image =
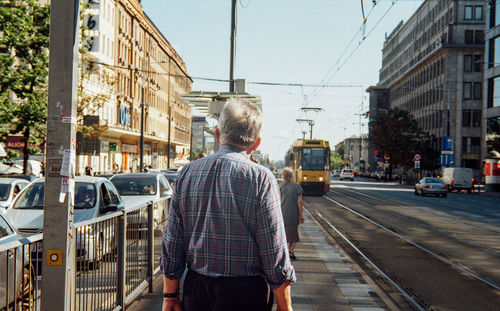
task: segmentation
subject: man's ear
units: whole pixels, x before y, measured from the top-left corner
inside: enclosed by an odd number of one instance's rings
[[[261,142],[261,137],[259,137],[254,144],[251,149],[253,151],[257,150],[257,149],[259,146]]]
[[[220,131],[217,126],[215,129],[215,136],[217,144],[220,146]]]

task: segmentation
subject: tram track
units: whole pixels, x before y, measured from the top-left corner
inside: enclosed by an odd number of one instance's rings
[[[373,209],[375,213],[384,214],[375,208],[374,200],[384,201],[384,199],[372,197],[367,201],[340,193],[336,190],[334,198],[331,192],[321,198],[306,199],[312,203],[307,206],[308,210],[335,240],[341,240],[344,247],[352,248],[348,253],[361,257],[389,283],[395,288],[418,310],[496,310],[500,302],[500,286],[497,282],[451,260],[440,250],[432,249],[398,233],[397,226],[410,223],[412,227],[425,226],[424,231],[429,230],[430,225],[406,216],[398,215],[393,218],[399,225],[394,227],[389,223],[382,224],[359,211],[359,207]],[[431,234],[440,235],[446,235],[446,231],[434,230]],[[498,260],[498,255],[495,251],[490,254]],[[348,206],[357,206],[358,211]],[[464,243],[456,239],[455,244]],[[455,238],[447,235],[446,239]],[[464,244],[470,247],[475,246]]]
[[[468,239],[460,237],[458,234],[440,229],[423,220],[412,217],[399,213],[393,213],[389,216],[392,218],[397,218],[402,221],[410,222],[442,236],[445,236],[449,239],[486,253],[488,253],[496,257],[500,258],[500,248],[498,244],[492,246],[497,246],[499,249],[493,249],[491,245],[484,245],[478,241],[472,241]],[[377,197],[369,195],[348,189],[344,189],[339,192],[342,193],[348,193],[350,197],[348,202],[337,199],[340,203],[348,204],[352,201],[356,201],[361,203],[370,205],[370,207],[386,213],[389,212],[380,209],[374,204],[373,199],[382,203],[387,203],[394,204],[395,200]],[[478,232],[483,232],[486,234],[498,237],[500,240],[500,231],[491,230],[477,225],[461,221],[435,213],[431,217],[438,218],[442,218],[449,222],[462,226],[468,227],[471,231]],[[367,197],[368,202],[358,198],[352,198],[351,194],[359,195],[362,197]],[[391,227],[391,230],[397,233],[402,231],[399,229]],[[412,206],[408,206],[408,208],[415,208]],[[388,228],[391,225],[387,225]]]

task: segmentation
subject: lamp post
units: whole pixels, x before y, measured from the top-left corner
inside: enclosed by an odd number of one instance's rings
[[[153,62],[143,62],[141,67],[142,77],[141,103],[141,110],[140,131],[140,172],[144,172],[144,104],[145,82],[145,75],[144,68],[146,64],[165,63],[169,62],[164,60],[163,61]]]

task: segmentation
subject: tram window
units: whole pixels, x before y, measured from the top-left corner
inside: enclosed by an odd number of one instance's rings
[[[325,166],[325,153],[323,148],[304,148],[302,154],[302,170],[324,170]]]

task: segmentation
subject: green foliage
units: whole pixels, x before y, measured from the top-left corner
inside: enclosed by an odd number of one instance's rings
[[[343,156],[344,158],[344,153],[343,151],[344,149],[343,145],[337,152],[332,151],[330,154],[331,169],[341,169],[344,165],[344,161]]]
[[[2,51],[0,58],[0,123],[7,125],[1,131],[0,135],[3,139],[8,134],[16,134],[23,133],[28,142],[35,142],[46,136],[43,126],[46,122],[47,116],[47,104],[49,25],[50,17],[49,6],[41,4],[34,0],[25,0],[23,1],[0,1],[0,47]],[[29,152],[29,145],[27,142],[24,152],[25,158]]]
[[[384,113],[380,113],[373,118],[370,122],[370,130],[369,139],[376,149],[382,151],[381,156],[386,155],[390,157],[390,164],[394,166],[398,166],[413,167],[412,159],[415,154],[420,154],[422,158],[421,165],[422,168],[431,170],[439,167],[439,160],[438,139],[433,135],[422,132],[413,116],[406,111],[395,108]]]

